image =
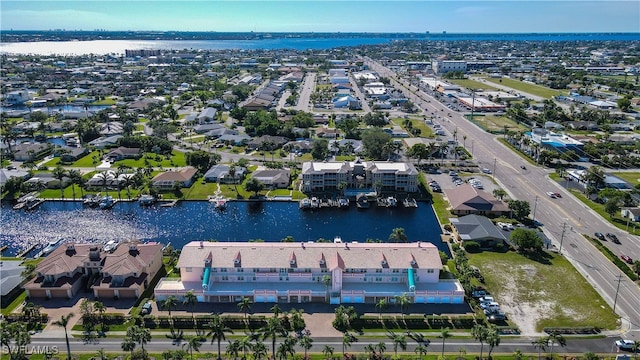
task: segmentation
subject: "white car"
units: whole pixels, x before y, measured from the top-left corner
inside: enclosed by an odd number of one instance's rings
[[[481,302],[479,306],[483,309],[499,309],[499,303],[495,302]]]
[[[554,192],[546,192],[546,195],[550,197],[551,198],[555,198],[553,199],[557,198],[557,197]]]
[[[620,340],[615,341],[615,345],[620,349],[623,350],[633,350],[634,342],[635,341],[622,339]]]

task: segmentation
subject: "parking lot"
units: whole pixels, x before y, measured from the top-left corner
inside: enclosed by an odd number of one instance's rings
[[[454,171],[458,176],[453,176],[443,169],[441,169],[441,173],[437,174],[427,174],[427,181],[435,180],[440,186],[441,190],[448,189],[452,189],[465,183],[476,184],[476,189],[492,194],[494,190],[500,188],[498,184],[494,182],[490,174],[480,173],[471,173]]]

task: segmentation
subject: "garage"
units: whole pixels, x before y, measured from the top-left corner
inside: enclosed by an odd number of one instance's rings
[[[65,289],[51,289],[50,292],[52,298],[67,298],[68,296],[67,290]]]
[[[46,297],[46,290],[42,289],[43,290],[29,290],[28,295],[32,298],[42,298]]]
[[[131,289],[129,290],[119,290],[119,297],[122,298],[137,298],[136,291],[135,289]]]
[[[354,302],[355,303],[364,303],[364,296],[356,296],[355,295],[353,303]]]
[[[98,298],[106,299],[113,298],[113,294],[114,294],[113,290],[105,289],[96,289],[97,293],[96,294]]]

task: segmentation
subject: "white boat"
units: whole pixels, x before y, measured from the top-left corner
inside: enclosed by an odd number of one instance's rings
[[[153,204],[156,200],[154,196],[145,194],[140,196],[139,201],[140,206],[149,206]]]
[[[395,197],[391,196],[388,196],[386,200],[386,206],[389,207],[397,207],[397,199]]]
[[[405,198],[403,201],[403,206],[407,208],[417,208],[418,206],[416,200],[413,198]]]
[[[311,208],[318,208],[319,206],[319,201],[317,197],[312,197],[311,200]]]
[[[112,207],[115,203],[113,198],[111,196],[107,195],[103,197],[98,204],[99,208],[102,209],[108,209]]]
[[[305,198],[301,200],[300,200],[299,204],[299,208],[302,209],[309,209],[311,206],[311,201],[309,198]]]
[[[332,242],[337,243],[342,243],[342,240],[340,236],[335,236],[334,239],[334,241]]]
[[[45,256],[51,253],[52,252],[59,246],[63,239],[61,237],[61,239],[49,241],[47,245],[41,252],[41,256]]]
[[[367,195],[362,193],[361,193],[356,196],[356,204],[358,208],[369,208],[370,206]]]
[[[345,198],[339,198],[338,201],[338,207],[341,208],[348,208],[349,206],[349,200]]]
[[[111,252],[115,251],[119,244],[116,240],[111,240],[107,242],[103,248],[104,251],[107,252],[111,253]]]
[[[217,209],[222,210],[226,209],[227,205],[227,199],[226,199],[222,197],[218,198],[213,201],[214,203],[214,207]]]

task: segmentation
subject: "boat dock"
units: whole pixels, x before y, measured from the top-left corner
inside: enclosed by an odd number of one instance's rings
[[[36,201],[27,205],[26,210],[33,210],[35,209],[43,203],[45,202],[45,199],[37,198]]]
[[[37,245],[35,244],[33,245],[31,245],[23,251],[17,254],[16,257],[21,258],[25,257],[28,254],[35,249]]]
[[[6,245],[2,245],[0,248],[0,254],[4,253],[8,248],[8,246]]]

